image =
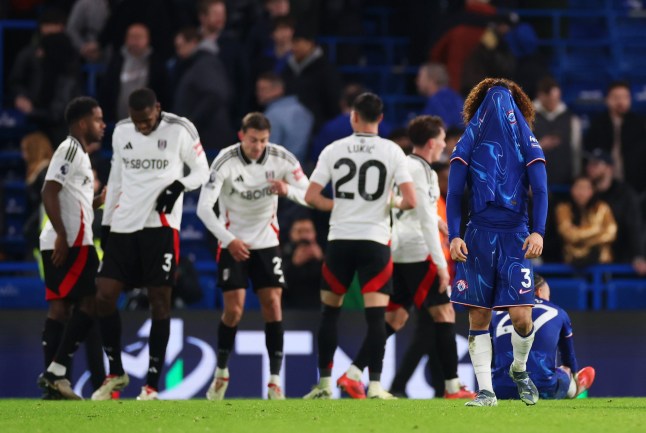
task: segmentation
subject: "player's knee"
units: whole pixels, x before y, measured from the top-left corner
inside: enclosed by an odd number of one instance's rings
[[[226,306],[223,312],[222,320],[226,325],[230,327],[237,326],[241,319],[243,314],[243,307],[239,305],[234,305],[232,306]]]
[[[430,312],[431,316],[436,323],[455,323],[455,311],[451,304],[444,304],[439,306],[433,307],[430,308]]]
[[[47,315],[48,318],[54,320],[61,322],[65,322],[68,321],[71,315],[71,307],[64,302],[50,302]]]
[[[281,311],[281,302],[280,298],[276,296],[272,296],[262,302],[261,306],[263,314],[265,320],[270,322],[275,321],[281,320],[282,316]]]

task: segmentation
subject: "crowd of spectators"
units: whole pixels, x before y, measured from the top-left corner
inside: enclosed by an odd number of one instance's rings
[[[27,169],[28,217],[25,234],[31,252],[39,229],[39,183],[53,148],[67,135],[62,116],[65,104],[84,90],[82,64],[105,65],[96,90],[107,122],[113,123],[127,116],[127,98],[132,90],[146,86],[156,91],[163,109],[188,118],[195,124],[208,154],[213,157],[219,149],[234,143],[242,116],[252,110],[263,111],[272,122],[271,140],[290,149],[308,172],[326,144],[350,134],[349,112],[353,99],[367,89],[363,82],[345,81],[317,41],[321,34],[351,35],[360,33],[362,6],[373,3],[367,0],[312,1],[266,0],[72,0],[49,2],[34,9],[39,29],[10,63],[5,104],[23,114],[40,132],[23,137],[22,149]],[[446,149],[440,161],[445,163],[465,128],[461,114],[464,95],[483,77],[495,75],[518,81],[535,101],[536,115],[535,134],[546,155],[551,197],[550,227],[544,261],[580,264],[609,262],[632,263],[636,271],[646,275],[646,236],[642,230],[646,200],[646,121],[631,110],[631,85],[618,81],[607,87],[606,111],[591,119],[588,126],[562,101],[561,84],[551,78],[534,29],[513,14],[501,13],[497,5],[509,6],[508,2],[468,0],[461,2],[431,2],[435,11],[446,15],[428,18],[439,25],[422,33],[419,27],[408,32],[414,50],[425,46],[423,56],[412,52],[408,56],[420,70],[408,86],[426,99],[416,114],[440,115],[447,126]],[[285,259],[287,279],[305,287],[321,276],[314,271],[320,263],[326,228],[325,216],[314,214],[289,218],[282,232],[290,234]],[[386,118],[378,131],[409,151],[410,144],[402,125]],[[100,182],[105,182],[110,163],[95,152],[92,157]],[[394,6],[387,2],[373,2],[407,10],[410,17],[428,7],[407,2]],[[340,63],[360,62],[353,50],[341,47],[336,56]],[[303,294],[303,298],[285,301],[315,305],[314,294]],[[438,165],[444,175],[449,165]]]

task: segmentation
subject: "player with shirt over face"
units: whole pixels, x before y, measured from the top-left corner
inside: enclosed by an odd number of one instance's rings
[[[45,355],[46,372],[39,377],[39,386],[59,393],[65,399],[81,399],[73,390],[69,381],[65,378],[72,355],[80,343],[84,341],[94,321],[96,288],[94,281],[99,264],[98,256],[94,248],[92,226],[94,215],[93,209],[103,204],[103,196],[94,197],[94,178],[89,157],[86,148],[102,139],[105,127],[101,108],[93,98],[80,97],[72,100],[66,107],[65,118],[69,128],[69,136],[58,147],[53,156],[47,171],[42,193],[43,203],[48,220],[40,236],[40,249],[42,254],[46,289],[46,296],[49,306],[42,338],[42,343]],[[69,323],[63,325],[71,313]]]
[[[535,298],[536,303],[532,311],[532,316],[535,328],[535,339],[527,362],[529,374],[539,391],[540,398],[549,399],[574,398],[591,387],[595,377],[595,370],[590,365],[579,370],[575,354],[571,321],[566,311],[550,301],[550,289],[548,283],[539,274],[534,274]],[[510,336],[513,331],[508,312],[498,311],[493,316],[491,327],[493,338],[494,357],[493,384],[498,399],[518,399],[517,387],[508,375],[509,367],[514,360]],[[556,353],[559,352],[563,365],[556,366]]]
[[[320,381],[304,399],[328,399],[332,397],[331,384],[332,363],[337,346],[337,324],[344,297],[356,271],[358,276],[365,307],[365,315],[368,327],[366,336],[360,351],[367,354],[370,380],[367,396],[371,398],[387,399],[395,398],[382,388],[380,380],[386,341],[385,312],[392,289],[392,275],[393,265],[389,243],[391,236],[390,226],[391,190],[396,183],[402,194],[392,205],[404,210],[411,209],[416,206],[416,196],[405,155],[397,143],[378,137],[378,126],[383,118],[383,103],[376,94],[364,93],[355,98],[350,117],[353,135],[329,144],[322,152],[312,176],[305,200],[318,209],[332,207],[327,249],[325,254],[321,295],[322,313],[318,336],[318,362]],[[355,363],[337,380],[337,385],[353,398],[366,399],[366,392],[361,380],[362,370],[355,364],[361,361],[355,359]],[[325,198],[321,193],[328,182],[332,183],[334,199]]]
[[[119,313],[116,307],[119,295],[127,287],[146,287],[152,318],[149,341],[149,367],[145,385],[137,400],[153,400],[158,398],[158,382],[164,362],[170,329],[171,290],[179,257],[179,234],[183,204],[183,192],[198,189],[208,178],[208,164],[196,129],[189,120],[161,110],[155,94],[152,90],[144,88],[134,91],[129,97],[130,117],[117,123],[112,137],[113,157],[102,224],[109,234],[105,243],[105,252],[97,280],[97,308],[104,350],[108,358],[110,371],[103,384],[92,396],[92,400],[109,400],[112,392],[124,388],[129,382],[128,375],[124,372],[121,357],[121,325]],[[190,173],[184,177],[184,165],[189,167]]]
[[[305,206],[304,195],[309,183],[296,157],[282,146],[269,142],[271,124],[262,113],[253,112],[244,116],[239,134],[240,142],[221,150],[211,166],[210,177],[201,190],[196,213],[219,242],[218,261],[219,285],[223,291],[224,309],[218,329],[218,345],[217,366],[212,383],[207,392],[208,400],[223,400],[229,381],[228,358],[233,349],[238,324],[243,314],[246,290],[250,278],[261,305],[261,313],[265,323],[266,345],[269,357],[270,376],[268,386],[268,399],[284,400],[281,380],[279,376],[283,358],[283,335],[281,297],[285,284],[282,266],[282,257],[279,247],[279,229],[277,219],[278,195]],[[219,204],[219,219],[213,210],[217,200]]]
[[[518,85],[509,80],[488,78],[480,82],[470,93],[465,102],[463,114],[467,129],[452,152],[447,201],[447,214],[451,256],[458,266],[450,301],[469,306],[469,351],[480,390],[475,399],[466,403],[467,406],[497,406],[491,378],[492,346],[489,330],[493,309],[507,309],[513,325],[511,340],[514,360],[508,372],[516,384],[521,400],[531,406],[538,401],[539,395],[526,370],[526,363],[534,338],[532,311],[534,303],[534,289],[531,259],[539,257],[542,252],[547,212],[547,185],[544,155],[540,146],[530,129],[534,118],[534,109],[531,101]],[[463,240],[460,235],[461,201],[466,185],[470,188],[469,222]],[[528,206],[530,185],[533,193],[533,233],[528,233]]]

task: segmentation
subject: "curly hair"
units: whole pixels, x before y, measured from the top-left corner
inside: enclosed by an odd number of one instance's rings
[[[466,99],[464,104],[463,117],[465,125],[468,125],[482,103],[489,89],[496,86],[500,86],[509,89],[516,104],[522,112],[523,116],[529,125],[530,129],[533,129],[535,113],[534,107],[530,98],[525,94],[520,86],[511,80],[500,78],[486,78],[479,83],[471,90]]]

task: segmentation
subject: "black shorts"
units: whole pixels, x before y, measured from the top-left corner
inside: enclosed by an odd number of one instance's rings
[[[231,255],[228,250],[224,248],[220,250],[218,261],[218,286],[224,291],[228,291],[243,288],[247,288],[250,280],[254,291],[265,288],[275,287],[284,288],[286,287],[282,266],[282,258],[279,246],[262,249],[250,250],[250,257],[247,261],[236,262]]]
[[[51,300],[64,299],[76,300],[86,296],[93,296],[96,292],[95,279],[99,265],[99,260],[94,246],[69,247],[68,256],[64,264],[60,267],[55,267],[51,260],[53,250],[45,250],[41,252],[43,263],[46,292],[45,298],[49,301]]]
[[[393,265],[390,247],[373,241],[361,240],[333,240],[328,242],[322,272],[322,290],[327,290],[342,295],[346,293],[356,271],[361,289],[361,293],[378,292],[390,295],[392,291],[392,275]]]
[[[170,227],[159,227],[155,228],[145,228],[139,231],[131,233],[110,233],[104,254],[103,261],[99,270],[98,276],[117,280],[124,283],[129,287],[146,287],[173,286],[175,282],[177,264],[179,259],[179,236],[178,231]]]
[[[386,311],[392,311],[402,307],[408,310],[413,305],[419,309],[450,303],[448,293],[439,293],[439,279],[437,273],[437,267],[429,259],[423,262],[407,263],[395,263],[393,273],[394,293],[391,298]]]

